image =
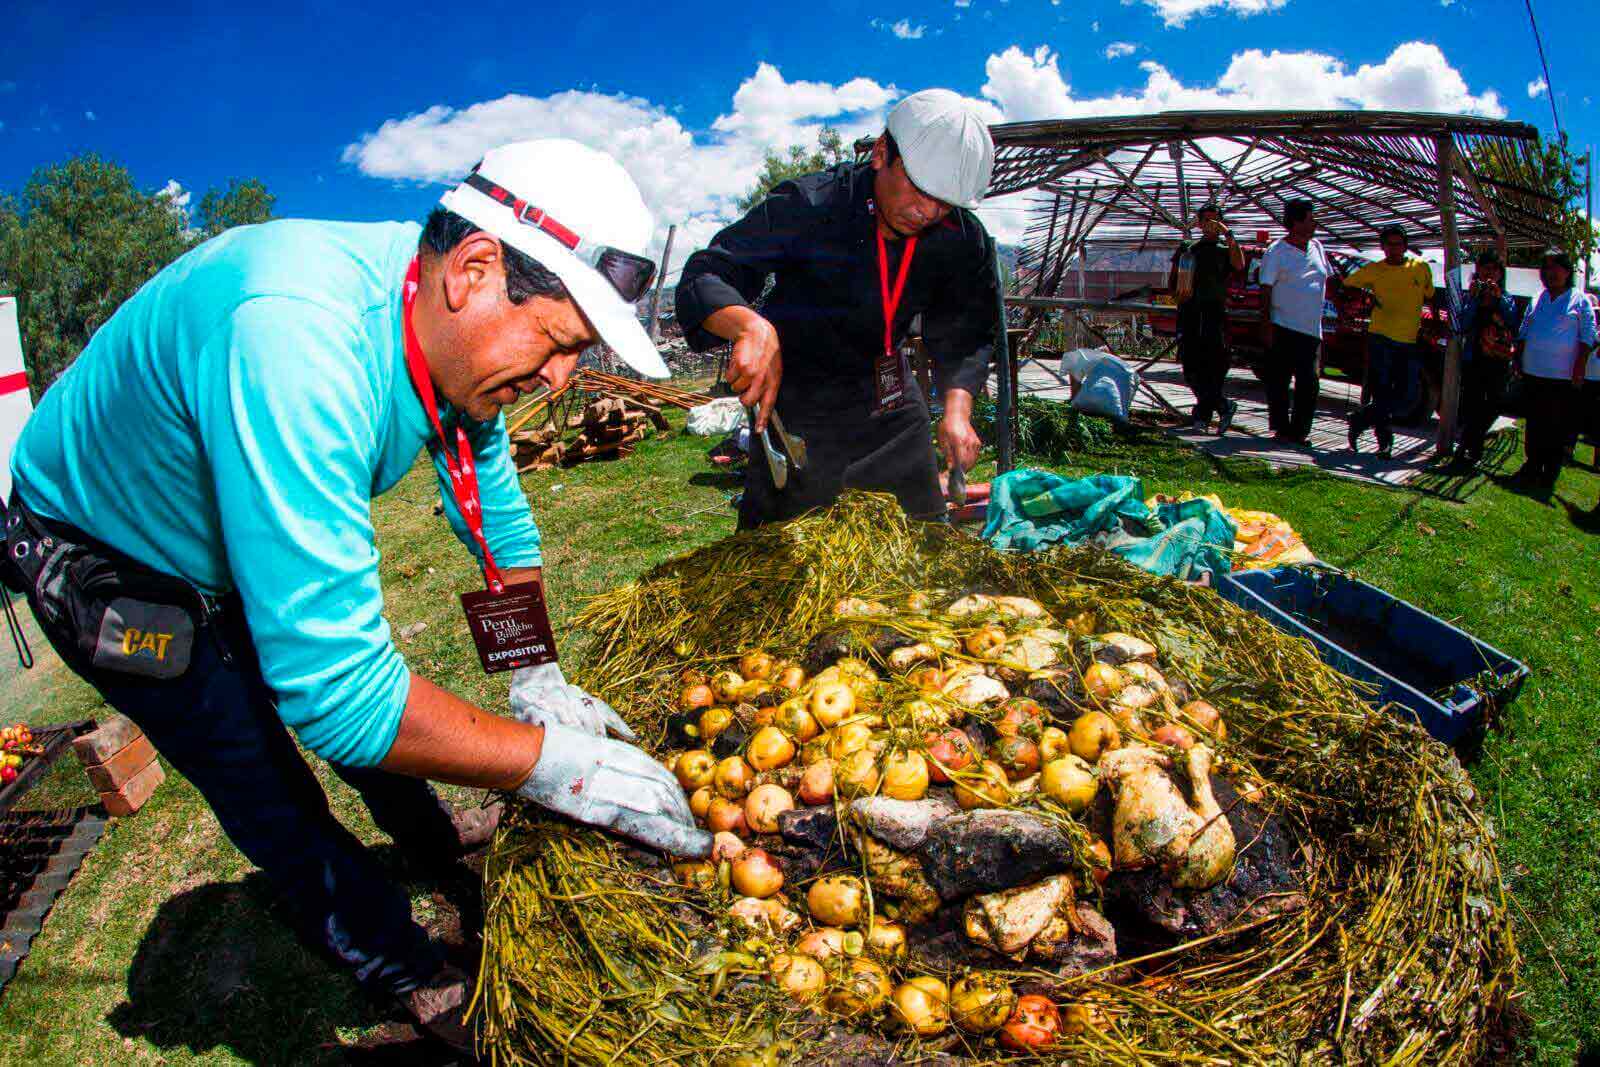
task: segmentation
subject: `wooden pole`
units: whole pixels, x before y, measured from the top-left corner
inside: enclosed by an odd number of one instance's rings
[[[1439,180],[1439,205],[1446,279],[1459,265],[1459,248],[1456,221],[1454,174],[1457,165],[1454,138],[1449,132],[1437,137],[1437,161]],[[1443,456],[1452,453],[1459,406],[1462,367],[1459,337],[1452,328],[1446,347],[1436,454]]]
[[[667,274],[676,226],[669,224],[669,231],[665,244],[662,259],[658,270],[655,288],[651,297],[648,330],[652,342],[660,340],[659,323],[659,304],[665,278]]]

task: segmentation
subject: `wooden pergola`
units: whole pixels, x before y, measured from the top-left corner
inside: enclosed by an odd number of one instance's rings
[[[988,197],[1038,192],[1019,260],[1034,282],[1022,301],[1035,307],[1072,302],[1062,296],[1068,266],[1091,238],[1099,245],[1171,245],[1192,233],[1196,212],[1207,203],[1219,203],[1236,231],[1281,233],[1284,204],[1296,198],[1315,202],[1324,241],[1373,246],[1381,228],[1396,223],[1406,228],[1414,247],[1442,249],[1447,272],[1457,267],[1463,242],[1541,247],[1556,242],[1555,202],[1537,180],[1538,132],[1530,125],[1468,116],[1366,111],[1197,111],[1003,124],[992,127],[997,157]],[[1440,447],[1451,441],[1459,389],[1459,354],[1452,342],[1446,361]]]

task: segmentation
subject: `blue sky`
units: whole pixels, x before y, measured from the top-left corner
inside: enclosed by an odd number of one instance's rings
[[[880,129],[885,108],[906,91],[943,84],[979,101],[996,120],[1197,106],[1363,106],[1487,112],[1551,128],[1549,97],[1529,89],[1541,75],[1522,5],[1504,0],[1142,0],[1097,4],[1028,0],[718,5],[709,3],[362,5],[275,6],[269,11],[151,13],[151,8],[9,2],[0,36],[0,190],[16,191],[34,168],[88,149],[125,164],[150,189],[172,181],[197,192],[234,176],[260,176],[276,195],[283,215],[353,219],[417,218],[486,145],[515,137],[563,133],[609,149],[634,173],[662,224],[677,220],[696,244],[731,214],[731,200],[748,185],[766,143],[807,138],[823,120],[857,133]],[[1600,83],[1593,64],[1593,8],[1586,0],[1537,1],[1564,126],[1577,145],[1600,141]],[[1020,212],[1002,207],[988,217],[1002,236],[1020,222]]]

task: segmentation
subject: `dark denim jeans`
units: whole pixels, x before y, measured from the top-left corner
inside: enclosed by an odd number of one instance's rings
[[[1368,400],[1352,417],[1352,429],[1358,434],[1369,428],[1374,430],[1381,449],[1391,449],[1393,444],[1392,421],[1396,415],[1408,412],[1415,405],[1420,385],[1420,365],[1415,344],[1405,344],[1377,334],[1368,336],[1367,384]]]
[[[376,994],[402,994],[435,973],[443,961],[421,927],[413,921],[409,899],[354,836],[331,814],[326,796],[277,713],[274,695],[265,683],[237,601],[227,601],[219,625],[200,631],[188,673],[177,679],[159,682],[95,669],[86,676],[110,705],[140,726],[163,757],[201,792],[232,843],[264,872],[286,899],[299,934],[312,945],[327,949]],[[422,853],[449,850],[456,839],[448,810],[426,782],[375,769],[332,766],[335,772],[360,793],[379,827],[403,847]]]

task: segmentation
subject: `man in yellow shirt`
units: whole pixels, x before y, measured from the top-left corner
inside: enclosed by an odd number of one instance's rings
[[[1415,400],[1420,382],[1420,362],[1417,343],[1423,306],[1435,293],[1431,269],[1425,260],[1409,255],[1407,233],[1399,226],[1388,226],[1379,236],[1385,259],[1362,267],[1343,279],[1344,285],[1368,290],[1375,299],[1368,332],[1367,402],[1350,419],[1348,440],[1351,451],[1359,451],[1360,436],[1369,428],[1375,430],[1381,460],[1392,456],[1393,436],[1390,423],[1395,414],[1409,410]]]

